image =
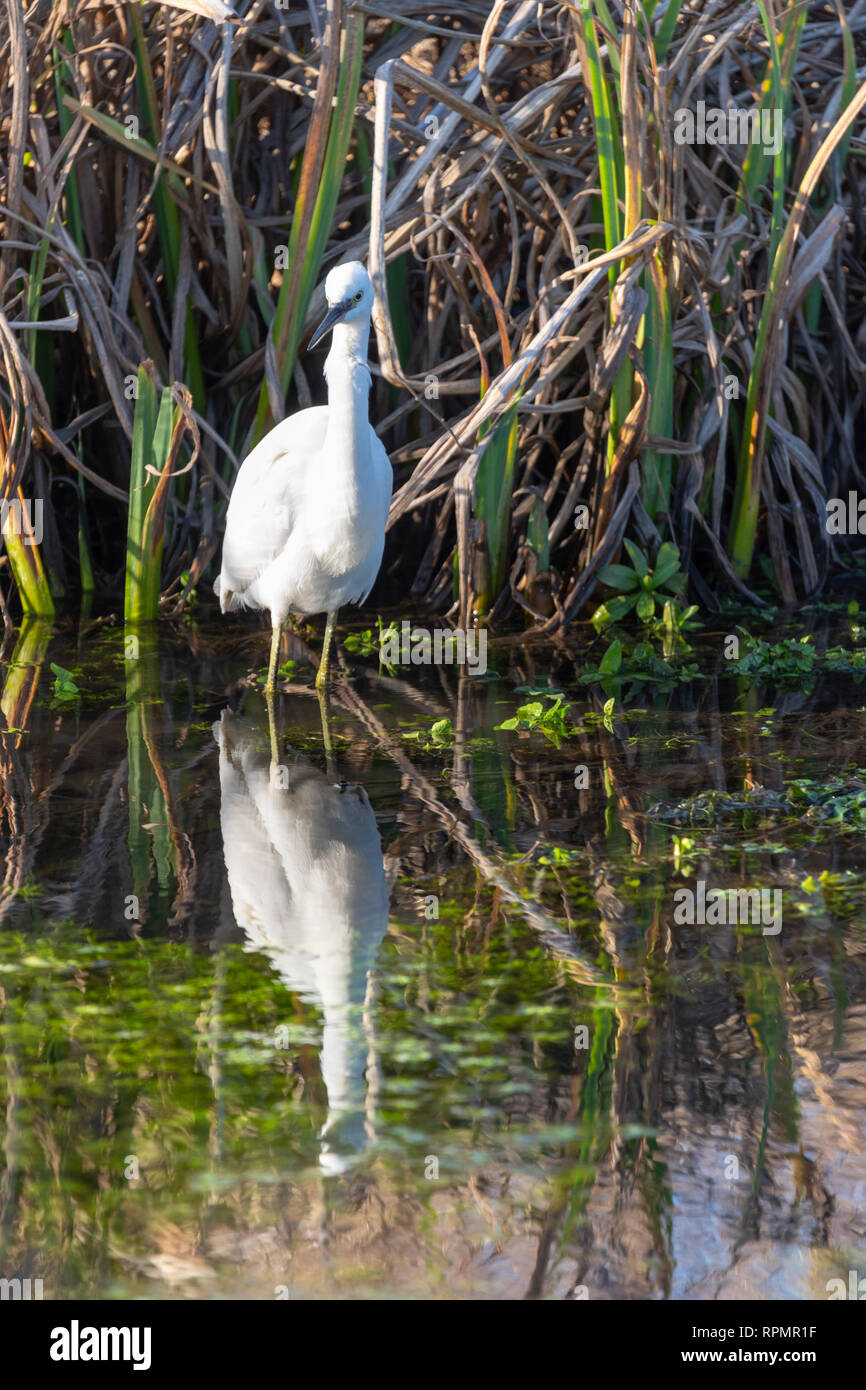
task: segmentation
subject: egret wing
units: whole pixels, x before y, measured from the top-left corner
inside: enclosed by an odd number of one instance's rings
[[[242,600],[244,593],[281,552],[290,536],[298,508],[296,500],[303,488],[310,460],[322,450],[327,424],[327,407],[313,407],[287,418],[272,430],[245,459],[237,475],[227,512],[219,590],[221,597],[229,592]]]

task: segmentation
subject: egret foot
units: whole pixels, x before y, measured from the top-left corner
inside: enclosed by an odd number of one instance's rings
[[[323,650],[315,685],[318,691],[326,686],[329,676],[329,661],[330,649],[337,617],[337,610],[328,613],[325,630]]]

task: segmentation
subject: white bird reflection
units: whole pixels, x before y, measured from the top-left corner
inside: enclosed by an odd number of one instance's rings
[[[337,787],[301,755],[295,754],[274,770],[250,723],[226,710],[212,729],[220,750],[221,824],[225,860],[235,919],[251,947],[267,954],[287,987],[320,1008],[324,1018],[320,1065],[328,1097],[328,1116],[321,1132],[320,1164],[327,1173],[342,1173],[371,1137],[373,1120],[365,1115],[367,1096],[366,1076],[371,1034],[367,1007],[368,980],[388,924],[388,893],[379,830],[366,793],[360,786]]]

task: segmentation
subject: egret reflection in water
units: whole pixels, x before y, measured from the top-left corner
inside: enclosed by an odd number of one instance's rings
[[[388,892],[380,837],[375,816],[364,789],[357,785],[337,786],[302,755],[294,754],[275,769],[250,722],[226,710],[212,728],[220,750],[221,823],[224,855],[235,919],[251,947],[266,954],[288,988],[323,1011],[321,1069],[328,1096],[328,1116],[321,1132],[320,1164],[328,1172],[342,1172],[371,1136],[372,1122],[365,1116],[369,1033],[365,1004],[372,968],[388,924]]]

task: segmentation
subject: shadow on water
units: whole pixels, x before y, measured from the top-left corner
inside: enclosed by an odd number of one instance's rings
[[[609,707],[566,650],[493,649],[487,678],[458,680],[452,669],[378,669],[356,652],[332,692],[325,741],[316,693],[289,671],[269,726],[266,703],[246,671],[249,651],[219,628],[130,636],[99,622],[73,638],[30,623],[3,665],[0,813],[5,865],[0,905],[0,1269],[43,1281],[46,1297],[273,1296],[812,1298],[866,1259],[866,714],[863,687],[835,676],[773,688],[732,680],[707,652],[699,680],[642,688]],[[684,920],[675,906],[703,883],[709,891],[759,888],[782,903],[781,923]],[[566,716],[543,717],[553,688],[564,696]]]

